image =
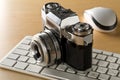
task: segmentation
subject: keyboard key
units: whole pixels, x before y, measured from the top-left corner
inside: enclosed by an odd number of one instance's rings
[[[93,52],[92,54],[92,58],[95,58],[97,55],[98,54]]]
[[[76,72],[72,69],[70,68],[69,67],[66,71],[70,73],[74,73]]]
[[[88,75],[88,77],[95,78],[97,78],[99,75],[99,73],[91,71],[90,71]]]
[[[1,64],[12,67],[16,62],[15,60],[9,59],[5,58],[7,59],[4,59],[1,63]]]
[[[57,66],[57,64],[56,64],[49,66],[50,68],[55,69]]]
[[[58,70],[65,71],[67,67],[65,64],[61,64],[57,66],[59,67],[55,68]]]
[[[13,52],[13,53],[21,55],[27,55],[29,51],[19,49],[15,49]]]
[[[27,56],[29,57],[33,57],[33,55],[30,51]]]
[[[112,52],[104,51],[103,50],[103,54],[110,56],[113,54]]]
[[[12,59],[16,59],[15,60],[20,56],[16,54],[10,54],[9,53],[8,58]]]
[[[94,49],[93,48],[93,52],[98,53],[102,53],[102,50]]]
[[[24,44],[29,45],[31,41],[31,40],[24,39],[23,41],[22,39],[22,44]]]
[[[27,36],[23,39],[30,40],[31,42],[32,36]]]
[[[98,66],[107,67],[107,66],[109,63],[110,62],[100,60],[98,63]]]
[[[105,60],[107,56],[106,55],[98,54],[96,58],[101,60]]]
[[[105,60],[111,62],[116,62],[117,58],[115,57],[107,56],[109,57]]]
[[[92,64],[97,65],[98,61],[97,59],[92,59]]]
[[[120,64],[120,59],[119,60],[118,58],[117,63]]]
[[[20,56],[18,60],[21,61],[26,62],[27,61],[29,57],[25,56]]]
[[[110,76],[111,75],[104,74],[100,74],[99,78],[97,79],[104,80],[109,80]]]
[[[78,70],[77,74],[81,76],[86,76],[86,73],[80,72]]]
[[[120,58],[120,54],[116,53],[114,53],[113,56],[119,58]]]
[[[41,74],[44,75],[51,77],[56,78],[59,80],[97,80],[95,79],[94,79],[82,76],[69,73],[68,73],[61,71],[56,70],[48,68],[46,68],[42,70]]]
[[[33,64],[37,63],[35,62],[37,61],[33,58],[29,58],[27,62]]]
[[[42,67],[40,66],[30,64],[26,69],[27,71],[36,72],[34,73],[39,73],[42,69]]]
[[[109,68],[114,69],[118,69],[119,65],[119,64],[114,63],[110,63],[108,67]]]
[[[118,69],[120,72],[120,67]]]
[[[119,71],[118,77],[120,77],[120,73]]]
[[[106,73],[108,69],[109,68],[99,67],[98,66],[97,72],[102,73]]]
[[[23,69],[23,70],[27,67],[28,63],[21,62],[17,62],[14,67],[16,68]]]
[[[96,65],[92,65],[92,71],[96,71],[97,67]]]
[[[114,76],[116,76],[118,74],[118,70],[109,69],[107,74]]]
[[[120,78],[119,77],[115,77],[113,76],[109,79],[112,80],[120,80]]]
[[[18,46],[19,49],[28,50],[26,51],[30,50],[30,46],[29,45],[21,44]]]

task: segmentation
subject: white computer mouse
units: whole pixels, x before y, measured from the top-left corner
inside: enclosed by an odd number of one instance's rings
[[[109,8],[99,7],[94,7],[96,8],[89,9],[84,11],[84,14],[85,22],[88,23],[96,30],[104,32],[110,32],[115,30],[117,23],[117,18],[116,14],[113,10]]]

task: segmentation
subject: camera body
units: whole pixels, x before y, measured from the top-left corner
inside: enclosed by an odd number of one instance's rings
[[[43,25],[44,27],[43,32],[39,33],[35,35],[34,36],[31,43],[31,50],[35,59],[41,64],[45,66],[49,66],[53,64],[59,64],[63,62],[64,63],[76,70],[83,71],[85,71],[91,68],[92,64],[92,53],[93,35],[93,30],[91,26],[89,24],[80,22],[78,17],[76,13],[69,9],[66,9],[61,6],[57,3],[48,3],[44,5],[41,11],[42,13]]]

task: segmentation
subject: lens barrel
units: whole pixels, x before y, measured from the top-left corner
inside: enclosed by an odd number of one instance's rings
[[[42,65],[44,66],[48,66],[53,64],[57,62],[57,60],[60,60],[61,56],[61,54],[59,44],[56,38],[50,30],[46,30],[43,32],[39,33],[35,35],[34,36],[31,43],[31,51],[34,57],[37,61],[38,62]]]

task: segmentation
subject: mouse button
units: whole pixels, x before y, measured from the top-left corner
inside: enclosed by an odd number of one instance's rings
[[[94,16],[95,19],[101,24],[105,26],[109,26],[113,25],[116,21],[116,15],[113,14],[109,12],[105,12],[97,16]]]
[[[99,8],[93,8],[92,12],[93,10],[93,15],[92,15],[95,20],[99,23],[105,26],[109,26],[113,25],[116,21],[116,15],[115,14],[111,9],[107,8],[97,7]]]

